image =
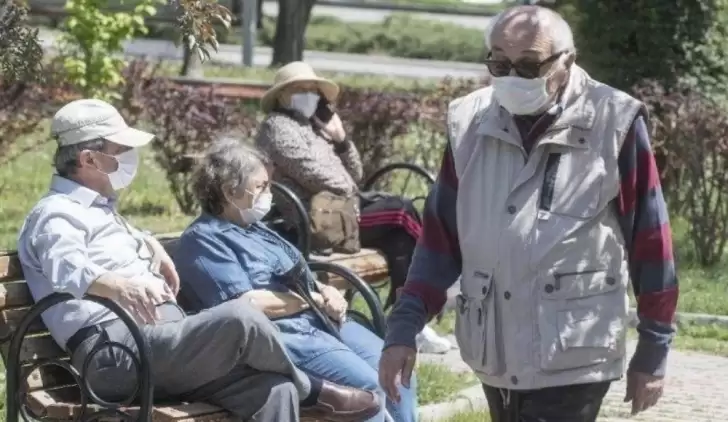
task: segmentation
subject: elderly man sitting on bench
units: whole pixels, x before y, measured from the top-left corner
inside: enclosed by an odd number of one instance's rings
[[[43,320],[58,344],[69,352],[74,367],[83,372],[85,359],[101,343],[109,341],[119,343],[138,353],[129,331],[124,323],[98,303],[80,300],[88,293],[115,301],[135,317],[150,348],[155,398],[206,401],[226,409],[243,420],[274,422],[299,421],[299,405],[304,416],[329,421],[357,421],[377,412],[380,406],[377,396],[369,391],[340,386],[305,375],[295,367],[277,336],[277,330],[260,310],[240,302],[228,302],[192,316],[186,316],[174,302],[179,286],[179,277],[171,260],[159,242],[131,226],[116,211],[116,192],[130,185],[136,173],[138,164],[137,148],[150,142],[153,135],[128,127],[116,109],[100,100],[77,100],[63,107],[54,118],[50,129],[59,146],[54,159],[57,173],[52,178],[50,190],[31,211],[19,234],[18,251],[28,285],[36,301],[55,292],[71,292],[77,299],[57,305],[43,313]],[[97,395],[106,400],[120,400],[135,392],[137,379],[132,357],[117,348],[108,347],[93,355],[84,376]]]

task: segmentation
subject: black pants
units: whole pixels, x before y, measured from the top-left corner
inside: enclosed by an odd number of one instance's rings
[[[595,422],[597,418],[604,397],[609,389],[611,381],[556,387],[533,390],[505,390],[483,385],[490,412],[492,422]]]

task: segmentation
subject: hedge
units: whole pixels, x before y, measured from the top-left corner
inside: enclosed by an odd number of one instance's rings
[[[335,17],[313,17],[307,28],[305,38],[307,49],[314,50],[359,54],[380,54],[408,58],[458,61],[467,62],[482,62],[484,55],[483,31],[463,27],[455,24],[415,18],[404,14],[392,14],[380,24],[362,23],[345,23]],[[264,45],[272,46],[274,31],[272,20],[265,20],[264,29],[260,32],[259,39]]]
[[[313,17],[306,30],[306,49],[340,53],[389,55],[395,57],[481,63],[484,58],[484,31],[460,26],[456,24],[416,18],[403,14],[393,14],[380,23],[356,23],[344,22],[336,17],[318,16]],[[258,44],[266,46],[273,46],[275,20],[271,18],[264,18],[263,28],[258,34]],[[169,25],[154,25],[147,36],[151,38],[174,39],[177,35],[176,29]],[[220,43],[240,44],[242,38],[237,27],[229,32],[220,34]]]

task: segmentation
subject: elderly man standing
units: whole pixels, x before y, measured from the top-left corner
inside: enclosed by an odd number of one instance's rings
[[[448,141],[438,179],[427,200],[424,228],[404,289],[390,316],[379,380],[393,396],[398,375],[406,385],[416,357],[414,336],[445,303],[447,289],[462,274],[461,293],[457,299],[456,334],[463,358],[482,380],[493,421],[594,422],[611,382],[620,378],[626,365],[626,335],[628,315],[628,286],[631,280],[638,305],[639,339],[636,351],[628,365],[626,401],[631,401],[633,414],[653,406],[662,394],[666,360],[674,330],[672,325],[678,293],[668,216],[648,138],[645,109],[637,99],[594,80],[576,64],[572,31],[557,13],[535,6],[518,6],[495,17],[486,37],[490,53],[486,63],[492,76],[492,85],[451,102],[448,113]]]
[[[298,422],[300,405],[305,415],[328,421],[357,421],[379,409],[378,399],[372,392],[340,386],[310,377],[297,370],[278,339],[278,332],[265,315],[243,299],[233,300],[187,318],[174,301],[180,282],[174,265],[162,246],[152,237],[134,228],[116,212],[116,192],[131,185],[138,168],[138,148],[150,142],[153,135],[128,127],[115,108],[100,100],[77,100],[61,108],[52,120],[51,131],[58,144],[55,160],[57,174],[53,176],[50,191],[31,211],[20,231],[18,253],[28,285],[36,301],[54,292],[68,292],[78,299],[55,305],[41,316],[57,343],[68,351],[73,364],[86,379],[96,394],[106,400],[122,400],[134,393],[136,386],[136,370],[131,356],[115,348],[103,347],[107,341],[123,344],[136,353],[136,346],[125,324],[100,304],[81,300],[86,293],[114,300],[136,318],[150,348],[155,397],[162,400],[207,401],[226,409],[241,419],[262,422]]]

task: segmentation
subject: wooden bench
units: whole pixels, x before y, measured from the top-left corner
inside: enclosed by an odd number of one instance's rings
[[[96,412],[105,412],[91,419],[106,420],[123,420],[109,408],[93,403],[87,392],[83,394],[78,379],[72,375],[68,354],[57,345],[48,332],[39,316],[41,312],[56,303],[71,299],[71,295],[57,293],[47,297],[35,304],[25,281],[17,253],[0,253],[0,352],[6,367],[6,396],[7,422],[18,422],[19,412],[26,412],[31,419],[78,420]],[[172,403],[152,405],[151,379],[140,374],[140,389],[136,405],[122,406],[118,410],[139,421],[181,422],[197,421],[202,422],[235,421],[224,409],[205,403]],[[376,295],[365,281],[355,275],[355,271],[364,274],[371,274],[370,262],[365,259],[354,259],[349,256],[331,256],[324,262],[310,264],[315,273],[329,273],[329,279],[348,284],[368,298],[372,318],[369,322],[373,330],[381,335],[384,330],[384,317],[378,303],[372,298]],[[138,328],[131,318],[117,305],[107,299],[89,298],[101,303],[131,323],[130,331],[139,333]],[[159,236],[168,252],[172,253],[178,239],[173,236]],[[149,367],[148,360],[140,356],[142,370]],[[145,348],[137,343],[140,351]],[[349,270],[340,265],[351,266]],[[146,396],[148,403],[143,402]]]

